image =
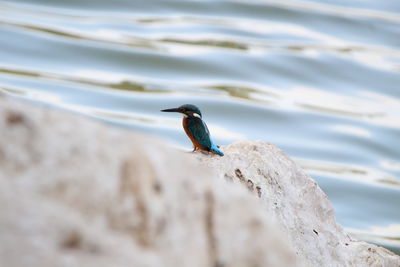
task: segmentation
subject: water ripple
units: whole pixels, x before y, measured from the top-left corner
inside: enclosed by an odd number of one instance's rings
[[[369,168],[362,166],[335,163],[331,162],[327,162],[312,160],[298,159],[297,162],[307,171],[312,174],[330,177],[334,178],[347,179],[358,182],[366,184],[372,184],[382,186],[386,186],[395,188],[400,189],[400,181],[396,178],[389,174]]]
[[[360,119],[390,127],[400,128],[400,117],[396,114],[400,114],[400,100],[377,94],[372,94],[354,97],[346,96],[323,91],[318,89],[302,87],[284,91],[275,88],[263,86],[247,84],[210,84],[206,85],[202,84],[191,84],[189,88],[185,83],[180,84],[175,82],[166,86],[165,82],[150,81],[139,77],[134,78],[129,76],[91,70],[81,70],[73,74],[41,72],[30,70],[13,69],[4,67],[0,68],[0,73],[22,76],[31,77],[48,80],[70,82],[85,85],[106,88],[138,92],[157,93],[172,93],[178,90],[194,94],[215,94],[218,90],[231,97],[247,100],[267,105],[272,105],[283,108],[296,108],[308,110],[313,112],[328,113],[334,115]],[[375,100],[380,99],[378,103]]]

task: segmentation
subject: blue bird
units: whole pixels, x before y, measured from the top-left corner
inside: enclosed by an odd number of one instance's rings
[[[163,112],[174,112],[183,113],[184,117],[182,122],[184,130],[192,142],[194,147],[194,152],[198,149],[220,155],[220,156],[224,156],[224,153],[215,145],[211,139],[209,131],[206,124],[202,119],[202,115],[198,107],[190,104],[186,104],[176,108],[160,110]]]

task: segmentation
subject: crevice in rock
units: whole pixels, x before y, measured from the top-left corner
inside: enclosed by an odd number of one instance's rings
[[[91,253],[99,253],[100,249],[98,245],[94,243],[90,242],[87,242],[87,240],[84,240],[83,234],[76,230],[71,230],[73,231],[68,232],[63,238],[60,243],[60,247],[61,249],[70,250],[82,250]]]
[[[255,187],[255,186],[254,182],[250,179],[246,179],[244,175],[243,174],[240,169],[235,169],[235,173],[236,177],[240,180],[240,182],[246,185],[247,189],[251,192],[255,192],[255,188],[256,190],[258,197],[261,197],[261,187],[257,186]],[[226,175],[225,173],[225,177],[229,177]],[[261,172],[260,169],[259,171]]]
[[[135,170],[130,161],[126,161],[122,163],[121,172],[121,180],[120,191],[122,196],[126,195],[130,195],[134,198],[136,209],[139,219],[138,225],[133,226],[134,231],[133,236],[137,241],[140,244],[146,247],[150,245],[149,230],[149,216],[147,207],[144,198],[142,194],[142,189],[139,182],[135,178]]]
[[[247,182],[247,187],[249,190],[249,191],[253,192],[254,190],[254,184],[252,180],[248,179]]]
[[[5,159],[5,154],[2,150],[1,148],[0,151],[0,162],[4,161]]]
[[[217,243],[214,231],[215,231],[214,221],[214,217],[215,200],[212,191],[209,190],[205,192],[205,201],[206,205],[205,222],[206,234],[207,238],[209,251],[209,255],[211,266],[217,267],[223,265],[218,261]]]
[[[245,181],[245,178],[240,169],[235,169],[235,174],[238,179],[242,181]]]
[[[82,237],[78,232],[74,231],[73,231],[69,233],[68,233],[61,242],[61,248],[68,249],[78,249],[81,247],[82,243]]]
[[[157,181],[153,183],[153,188],[156,193],[161,194],[162,192],[162,186],[160,182]]]
[[[258,197],[261,197],[262,193],[261,188],[260,186],[256,186],[257,193]]]
[[[21,114],[13,111],[9,111],[6,115],[6,120],[7,124],[11,126],[12,125],[23,123],[25,120],[24,116]]]

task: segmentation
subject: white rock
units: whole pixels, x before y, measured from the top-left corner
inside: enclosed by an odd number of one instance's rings
[[[192,154],[177,152],[157,143],[152,139],[123,130],[110,127],[84,117],[46,108],[34,106],[29,103],[0,96],[0,267],[22,267],[26,266],[55,267],[94,266],[98,267],[141,266],[172,266],[177,267],[216,266],[296,266],[294,255],[283,240],[284,234],[271,225],[264,207],[244,187],[227,183],[205,168],[199,167]],[[248,175],[241,165],[233,168],[239,168]],[[281,212],[284,217],[292,214]],[[261,166],[264,172],[268,166]],[[300,222],[292,227],[301,226]]]
[[[225,153],[224,157],[212,155],[180,153],[167,148],[151,139],[123,130],[113,128],[83,117],[45,108],[8,98],[0,97],[0,266],[14,267],[31,266],[86,266],[112,267],[127,266],[244,266],[400,266],[400,258],[388,250],[350,238],[336,222],[331,204],[315,182],[281,151],[272,145],[262,142],[241,142],[222,148]],[[202,167],[192,158],[198,158],[207,167]],[[273,226],[274,221],[280,225],[280,229]],[[288,248],[295,252],[295,257]]]
[[[271,144],[261,141],[251,142],[245,141],[222,147],[225,157],[211,156],[197,153],[199,159],[210,168],[216,170],[221,178],[225,178],[236,183],[240,182],[250,189],[254,195],[258,196],[263,204],[263,212],[278,223],[283,228],[282,233],[286,234],[290,241],[299,261],[303,262],[308,266],[400,266],[400,257],[386,249],[365,242],[361,242],[351,238],[335,220],[333,207],[327,197],[314,180],[297,166],[286,154]]]

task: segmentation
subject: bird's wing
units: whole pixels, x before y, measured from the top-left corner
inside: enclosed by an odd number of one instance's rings
[[[209,131],[206,125],[201,118],[193,118],[188,121],[188,129],[190,133],[197,141],[201,145],[208,150],[210,150],[212,146],[212,143],[210,138]]]

